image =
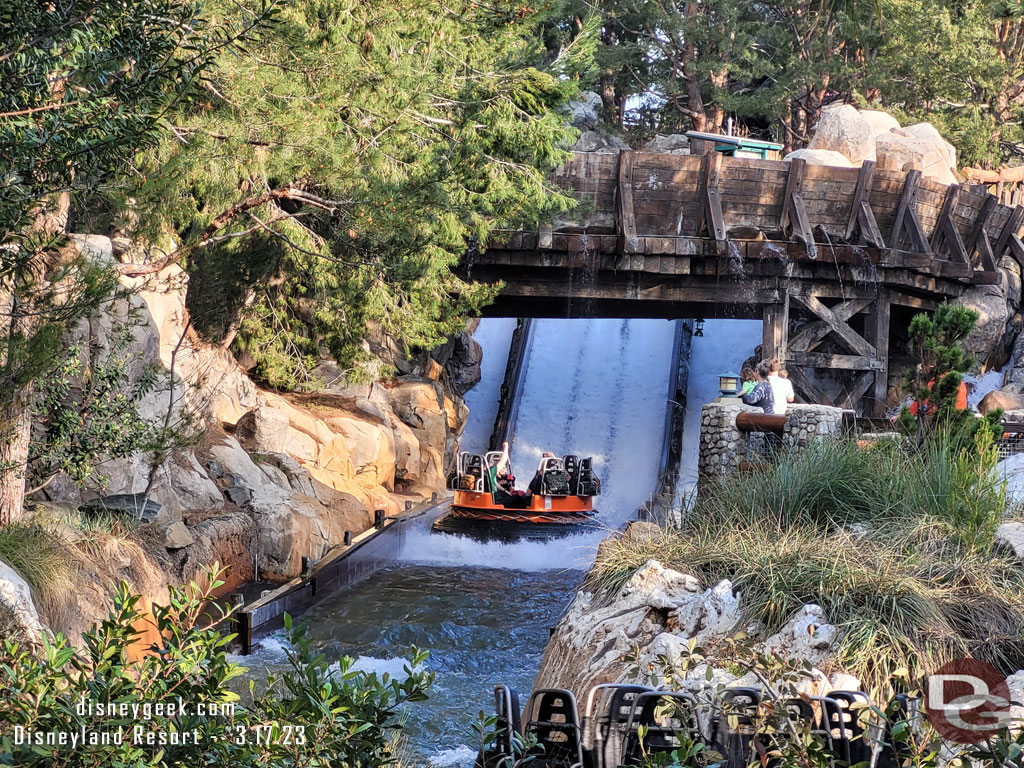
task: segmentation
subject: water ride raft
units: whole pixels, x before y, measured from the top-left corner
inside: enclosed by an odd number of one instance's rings
[[[515,491],[493,471],[503,454],[496,451],[481,456],[464,452],[458,456],[456,473],[449,480],[449,488],[454,491],[454,499],[448,512],[434,523],[433,531],[463,535],[483,540],[543,539],[579,532],[584,529],[599,527],[591,499],[600,493],[600,480],[593,472],[592,459],[570,455],[560,458],[547,456],[542,459],[527,491]],[[514,475],[506,475],[514,481]]]

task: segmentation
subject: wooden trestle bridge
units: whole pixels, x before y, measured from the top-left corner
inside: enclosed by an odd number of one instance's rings
[[[758,318],[763,320],[762,356],[784,358],[799,395],[808,400],[880,415],[887,388],[890,344],[901,339],[910,314],[960,296],[971,285],[1000,283],[1000,259],[1013,258],[1024,266],[1024,207],[1006,207],[981,188],[947,186],[921,177],[920,171],[885,171],[866,161],[861,168],[810,166],[800,159],[789,162],[729,157],[716,152],[691,156],[623,151],[619,153],[580,153],[554,175],[555,182],[582,202],[573,219],[522,231],[503,232],[484,252],[469,255],[459,269],[471,279],[506,283],[497,301],[486,312],[495,316],[550,317]]]

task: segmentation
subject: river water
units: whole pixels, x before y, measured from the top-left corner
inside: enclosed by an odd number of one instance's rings
[[[503,681],[521,692],[524,702],[538,669],[550,631],[568,604],[607,530],[547,542],[483,543],[462,537],[432,533],[426,524],[407,534],[399,563],[316,606],[305,617],[313,635],[329,654],[357,656],[361,668],[399,675],[413,645],[430,651],[427,667],[438,674],[430,700],[410,707],[407,731],[411,765],[472,767],[477,747],[472,725],[478,711],[493,711],[492,686]],[[594,501],[608,530],[622,527],[654,490],[661,457],[674,324],[666,320],[535,320],[517,420],[511,427],[512,461],[519,486],[528,482],[543,450],[594,457],[595,468],[603,480],[603,493]],[[487,446],[514,321],[484,319],[475,335],[484,348],[483,380],[466,395],[471,415],[462,444],[482,452]],[[701,352],[703,375],[690,398],[703,398],[719,363],[731,365],[736,355],[749,356],[760,335],[759,324],[706,329]],[[284,661],[280,641],[272,638],[243,663],[252,667],[279,667]]]

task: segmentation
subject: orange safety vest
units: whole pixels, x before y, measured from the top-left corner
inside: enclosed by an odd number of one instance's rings
[[[961,380],[957,393],[956,406],[956,410],[967,410],[968,406],[966,382]],[[915,400],[910,404],[909,409],[913,415],[917,416],[917,401]],[[928,384],[929,391],[933,388],[934,382],[933,378]],[[924,401],[926,406],[929,405],[929,399]]]

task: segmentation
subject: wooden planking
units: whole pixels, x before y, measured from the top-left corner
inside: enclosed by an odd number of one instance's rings
[[[846,185],[856,185],[859,175],[860,169],[855,167],[850,168],[844,167],[831,166],[809,165],[805,173],[805,177],[808,181],[812,181],[822,179],[840,182]]]

